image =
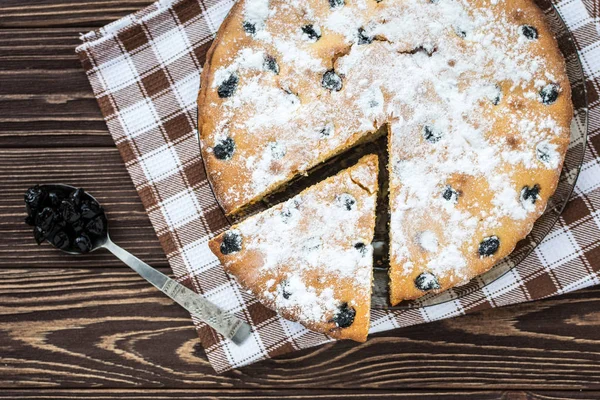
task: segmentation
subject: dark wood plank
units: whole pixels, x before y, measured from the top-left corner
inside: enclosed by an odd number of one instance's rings
[[[167,266],[166,259],[136,191],[116,148],[74,148],[53,150],[31,149],[0,149],[0,211],[0,232],[3,236],[0,246],[0,267],[48,266],[124,266],[115,257],[105,252],[83,256],[66,256],[46,245],[37,246],[33,240],[32,231],[23,221],[25,215],[23,199],[23,193],[29,187],[39,183],[65,183],[84,188],[94,195],[106,209],[110,220],[110,232],[114,241],[151,264],[157,266]]]
[[[18,71],[22,70],[45,71],[59,71],[82,68],[74,49],[82,42],[79,38],[80,34],[93,30],[92,26],[77,28],[36,28],[0,29],[0,71]],[[30,90],[26,87],[21,87],[23,91]],[[4,0],[1,4],[5,4]]]
[[[85,27],[89,26],[100,27],[115,20],[139,10],[152,3],[154,0],[90,0],[82,1],[60,0],[28,0],[26,4],[17,0],[3,0],[0,4],[0,28],[45,27]]]
[[[431,390],[397,392],[388,390],[363,390],[359,391],[337,390],[238,390],[222,389],[218,390],[196,389],[192,392],[184,390],[170,389],[138,389],[132,390],[110,389],[61,390],[55,389],[36,389],[35,391],[7,390],[0,394],[0,399],[83,399],[96,400],[115,399],[148,400],[187,399],[191,400],[208,399],[284,399],[288,400],[311,399],[325,400],[354,399],[365,399],[382,400],[386,399],[417,400],[429,399],[450,400],[454,399],[469,400],[538,400],[596,399],[600,398],[600,392],[596,391],[577,392],[571,391],[506,391],[478,390],[430,391]]]
[[[66,29],[55,28],[53,29],[28,29],[0,30],[0,147],[47,147],[84,146],[112,146],[113,142],[109,134],[86,76],[75,53],[75,48],[80,42],[78,37],[81,30],[73,28]]]
[[[394,389],[399,393],[408,390],[461,389],[512,390],[600,390],[600,339],[597,333],[600,327],[600,288],[577,292],[557,298],[501,309],[375,335],[365,344],[342,342],[293,353],[278,359],[265,361],[219,376],[212,371],[199,344],[187,313],[131,272],[124,269],[5,269],[0,271],[0,387],[125,388],[278,389]]]

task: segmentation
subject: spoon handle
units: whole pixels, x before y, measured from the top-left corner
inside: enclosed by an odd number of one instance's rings
[[[130,253],[118,246],[109,240],[102,246],[111,252],[145,279],[195,316],[199,318],[225,337],[239,345],[250,335],[250,327],[247,323],[224,311],[214,304],[202,296],[194,292],[145,263]]]

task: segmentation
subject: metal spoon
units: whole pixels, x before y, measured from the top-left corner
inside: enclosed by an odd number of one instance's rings
[[[242,343],[250,334],[251,329],[249,324],[224,311],[204,297],[196,293],[145,263],[130,253],[113,243],[109,237],[107,224],[104,236],[95,239],[91,252],[102,248],[107,249],[141,276],[192,314],[202,320],[218,332],[238,345]],[[72,191],[77,188],[68,185],[58,184],[51,184],[43,187],[61,189],[65,191]],[[82,254],[80,253],[58,249],[68,254]],[[97,202],[95,198],[86,192],[87,196]]]

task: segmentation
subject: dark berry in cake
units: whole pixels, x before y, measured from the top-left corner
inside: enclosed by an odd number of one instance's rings
[[[495,85],[495,93],[490,99],[493,105],[499,105],[502,98],[502,90],[500,86],[499,85]]]
[[[487,257],[491,256],[497,252],[499,248],[500,244],[499,238],[496,236],[491,236],[483,239],[479,245],[478,252],[481,257]]]
[[[343,194],[336,196],[336,201],[338,205],[348,211],[350,211],[355,208],[356,201],[354,197],[351,195],[347,193],[343,193]]]
[[[290,298],[292,294],[290,290],[288,281],[287,280],[283,280],[280,284],[280,288],[282,297],[287,300],[288,299]]]
[[[367,254],[368,250],[366,245],[364,243],[360,242],[354,245],[354,247],[363,257]]]
[[[301,28],[303,33],[308,36],[308,39],[315,42],[321,37],[320,33],[316,30],[313,24],[307,24]]]
[[[354,321],[356,313],[355,309],[347,304],[349,303],[343,303],[338,309],[332,320],[335,325],[340,328],[346,328],[352,325]]]
[[[293,210],[297,210],[299,206],[300,203],[298,199],[293,199],[295,200],[289,201],[287,202],[283,208],[280,215],[281,215],[282,221],[287,224],[289,222],[293,215]]]
[[[229,231],[224,234],[222,242],[220,246],[220,250],[222,254],[227,255],[238,252],[242,249],[242,237],[238,232],[234,231]]]
[[[216,144],[213,149],[213,152],[216,158],[220,160],[230,160],[234,154],[235,148],[235,143],[233,139],[228,137]]]
[[[323,75],[322,82],[322,86],[327,89],[333,91],[339,91],[342,89],[343,85],[341,77],[333,70],[329,70]]]
[[[458,36],[462,38],[466,38],[467,34],[466,30],[460,27],[455,27],[455,32]]]
[[[552,157],[551,154],[551,150],[549,144],[544,142],[540,142],[536,147],[536,156],[538,160],[545,164],[550,163]]]
[[[239,80],[238,76],[235,74],[231,74],[227,79],[220,84],[217,91],[220,98],[228,98],[232,96],[235,92],[237,88]]]
[[[254,35],[256,32],[256,26],[253,24],[249,22],[245,21],[244,23],[243,21],[243,27],[245,32],[251,35]]]
[[[440,289],[441,287],[439,283],[437,278],[432,274],[428,272],[423,272],[417,276],[415,280],[415,284],[416,288],[422,291],[426,291]]]
[[[426,141],[433,144],[433,143],[437,143],[442,137],[442,132],[438,130],[431,126],[425,126],[423,129],[423,136]]]
[[[536,152],[537,158],[544,163],[548,163],[550,160],[550,154],[546,151],[544,151],[548,149],[541,148],[543,149],[538,148]]]
[[[529,40],[534,40],[538,38],[538,32],[536,28],[530,25],[522,25],[519,30],[523,36]]]
[[[433,46],[429,45],[427,46],[419,46],[413,49],[410,53],[411,54],[426,53],[430,58],[437,50],[437,48]]]
[[[323,127],[319,133],[321,138],[326,138],[330,137],[333,131],[333,126],[332,124],[328,124],[324,128]]]
[[[263,64],[265,69],[272,72],[276,74],[279,74],[280,69],[278,64],[275,58],[271,56],[267,55],[265,58],[264,64]]]
[[[84,233],[83,232],[80,236],[75,239],[75,245],[79,252],[83,253],[87,253],[91,251],[93,247],[92,241],[88,235]]]
[[[360,45],[369,44],[373,42],[374,38],[367,35],[365,30],[362,27],[358,29],[358,45]]]
[[[336,8],[341,7],[345,5],[345,0],[329,0],[330,7],[332,8]]]
[[[557,99],[559,95],[560,87],[556,83],[551,83],[542,88],[539,93],[541,98],[542,103],[546,105],[550,105],[554,103]]]
[[[280,213],[283,222],[287,224],[289,221],[292,215],[292,213],[290,209],[289,208],[285,208],[281,211],[281,215]]]
[[[535,204],[539,196],[540,190],[541,189],[539,185],[535,183],[535,185],[531,187],[527,186],[523,187],[521,191],[521,202]]]
[[[455,204],[458,202],[459,193],[449,185],[446,185],[442,193],[442,197],[446,200]]]

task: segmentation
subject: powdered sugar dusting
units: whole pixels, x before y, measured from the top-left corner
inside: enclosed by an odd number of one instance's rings
[[[372,164],[360,162],[358,165],[312,187],[297,196],[262,213],[247,219],[235,227],[242,237],[244,252],[229,262],[238,263],[248,259],[248,253],[260,258],[262,262],[255,272],[258,276],[273,277],[267,280],[263,288],[250,288],[257,291],[256,295],[277,310],[287,310],[303,322],[328,322],[343,303],[354,304],[355,299],[369,302],[373,260],[371,244],[374,226],[377,186],[376,181],[377,171]],[[353,294],[352,299],[345,298],[340,289],[343,285],[349,288]]]
[[[432,252],[436,252],[438,248],[438,241],[435,235],[432,231],[424,231],[419,235],[418,240],[420,245],[425,251]]]
[[[245,4],[244,11],[245,22],[252,24],[259,30],[263,28],[270,11],[269,6],[269,0],[246,0]]]
[[[551,182],[563,160],[565,139],[569,129],[552,106],[543,105],[539,91],[556,82],[565,82],[562,64],[549,61],[557,54],[546,54],[538,42],[523,37],[522,24],[528,20],[526,9],[514,10],[502,0],[488,2],[477,8],[465,0],[353,1],[333,8],[325,1],[271,0],[259,31],[239,48],[229,42],[232,51],[211,78],[214,89],[236,72],[241,78],[234,96],[205,105],[215,121],[213,129],[202,133],[203,147],[212,148],[220,137],[233,137],[237,147],[233,158],[220,164],[215,173],[237,176],[219,196],[224,203],[241,206],[264,196],[292,178],[371,135],[383,124],[389,124],[391,265],[406,279],[423,270],[441,279],[446,286],[460,283],[470,278],[473,263],[482,262],[478,253],[478,241],[507,229],[525,233],[543,209],[543,202],[521,202],[522,187],[535,184],[533,178]],[[281,68],[279,74],[259,68],[259,55],[275,57]],[[545,199],[552,188],[541,187]],[[285,151],[273,151],[272,142]],[[283,247],[275,236],[269,239]],[[448,199],[442,194],[450,187]]]

